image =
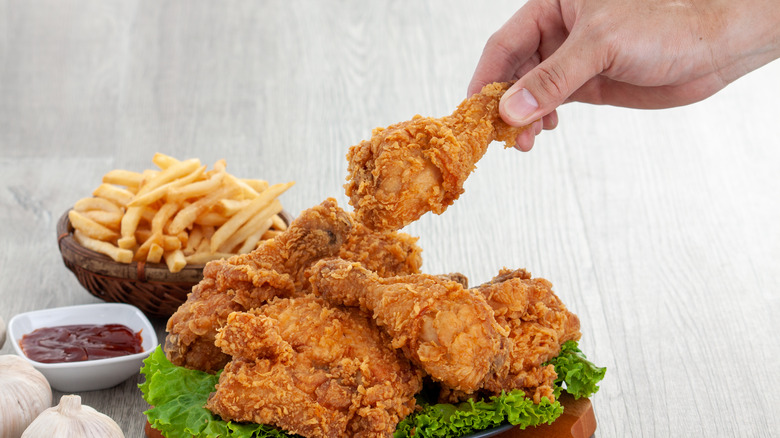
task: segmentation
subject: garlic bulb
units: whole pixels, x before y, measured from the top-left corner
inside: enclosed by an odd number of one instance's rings
[[[61,397],[59,404],[44,411],[36,418],[22,434],[22,438],[50,438],[56,436],[61,436],[75,438],[105,438],[124,437],[122,430],[110,417],[97,411],[91,407],[81,404],[81,398],[77,395],[66,395]]]
[[[16,355],[0,355],[0,438],[19,438],[27,426],[43,411],[51,406],[52,400],[52,392],[47,380],[30,362]]]

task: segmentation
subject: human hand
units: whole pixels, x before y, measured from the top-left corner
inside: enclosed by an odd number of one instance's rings
[[[517,137],[517,148],[526,151],[531,149],[535,138],[542,130],[556,128],[558,121],[556,108],[563,103],[574,101],[638,108],[666,108],[685,105],[707,98],[734,80],[780,56],[780,3],[776,0],[744,0],[740,2],[717,0],[668,0],[652,1],[628,0],[530,0],[507,21],[487,42],[468,89],[469,95],[479,91],[486,83],[518,79],[502,98],[499,109],[503,120],[512,126],[534,125]]]

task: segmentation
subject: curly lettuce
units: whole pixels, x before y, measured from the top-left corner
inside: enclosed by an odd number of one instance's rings
[[[274,427],[258,424],[245,424],[226,421],[213,414],[204,407],[210,393],[213,392],[219,378],[219,374],[214,375],[173,365],[166,357],[159,345],[144,362],[141,372],[145,377],[145,383],[139,384],[144,400],[153,407],[144,412],[151,426],[161,432],[168,438],[191,438],[195,436],[205,438],[233,437],[238,438],[280,438],[292,436]]]
[[[428,404],[423,401],[417,401],[423,409],[403,419],[398,425],[394,437],[398,438],[407,437],[460,437],[474,432],[499,426],[509,423],[522,428],[544,424],[550,424],[562,414],[564,407],[557,401],[551,403],[545,396],[539,404],[535,404],[519,390],[514,390],[491,398],[486,401],[469,400],[458,405],[446,404]]]
[[[584,353],[580,350],[576,341],[567,341],[562,345],[562,349],[558,356],[549,361],[544,365],[553,364],[558,376],[555,383],[559,388],[558,393],[561,388],[576,398],[589,397],[598,391],[599,387],[597,384],[604,378],[606,371],[606,367],[598,367],[588,360]]]
[[[281,438],[295,436],[268,425],[248,424],[225,421],[203,407],[218,381],[220,376],[176,366],[169,362],[160,346],[144,362],[141,372],[145,377],[145,382],[139,384],[143,397],[152,407],[144,412],[152,427],[160,431],[168,438],[188,438],[195,436],[206,438],[230,437],[239,438]],[[435,404],[418,397],[418,405],[422,408],[398,423],[394,437],[445,437],[452,438],[507,424],[523,428],[544,424],[550,424],[562,414],[563,408],[559,401],[551,402],[545,397],[539,404],[535,404],[518,389],[478,401],[471,400],[458,404]],[[590,396],[600,388],[596,384],[604,378],[606,368],[597,367],[587,359],[574,340],[563,344],[561,353],[546,364],[553,364],[559,379],[555,381],[559,392],[565,390],[577,398]]]

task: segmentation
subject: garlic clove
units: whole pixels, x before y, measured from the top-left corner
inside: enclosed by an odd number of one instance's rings
[[[19,438],[27,426],[43,411],[51,406],[52,400],[52,393],[47,379],[25,359],[15,355],[0,355],[0,438]]]
[[[50,438],[54,436],[64,436],[72,438],[125,438],[122,430],[113,419],[89,406],[82,405],[80,395],[63,395],[60,400],[58,405],[45,410],[30,424],[21,436],[23,438]]]

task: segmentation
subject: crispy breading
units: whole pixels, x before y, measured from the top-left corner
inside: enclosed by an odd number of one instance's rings
[[[400,229],[430,211],[440,214],[463,193],[463,184],[493,140],[502,141],[508,146],[513,146],[517,135],[528,127],[512,127],[503,122],[498,111],[499,100],[511,83],[493,83],[485,86],[482,91],[463,101],[451,115],[441,118],[416,116],[412,119],[383,128],[375,128],[371,138],[351,147],[347,155],[349,176],[345,188],[358,220],[373,229]]]
[[[469,392],[478,391],[484,378],[503,364],[505,353],[502,347],[505,339],[505,330],[496,322],[492,310],[481,295],[472,293],[457,282],[443,277],[421,274],[383,278],[359,264],[336,258],[320,260],[309,270],[313,293],[335,304],[359,308],[373,317],[379,327],[391,336],[393,347],[402,350],[406,356],[435,380],[453,389]]]
[[[306,269],[320,258],[338,255],[351,260],[359,260],[382,275],[394,275],[418,273],[422,262],[420,255],[421,250],[416,244],[417,239],[400,232],[372,231],[353,221],[351,215],[340,208],[334,199],[328,199],[321,204],[304,211],[292,223],[288,229],[273,239],[266,241],[250,253],[212,262],[205,266],[203,280],[193,288],[187,299],[168,321],[165,347],[166,355],[175,364],[213,373],[223,367],[230,358],[213,344],[217,331],[223,325],[231,312],[248,310],[259,307],[272,298],[300,296],[308,292],[309,284],[304,275]]]
[[[307,437],[390,437],[398,422],[411,412],[415,405],[414,395],[422,388],[422,375],[401,354],[390,347],[390,340],[367,318],[354,309],[330,307],[324,300],[309,295],[301,298],[275,299],[260,308],[244,313],[232,313],[218,335],[216,342],[232,358],[221,375],[219,382],[206,407],[227,420],[275,425],[287,431]]]
[[[214,345],[217,330],[225,323],[230,312],[254,309],[275,296],[286,297],[300,295],[307,284],[304,277],[305,269],[320,258],[337,255],[353,225],[348,214],[339,208],[335,200],[329,199],[321,204],[305,211],[293,221],[288,229],[273,239],[267,241],[250,253],[208,263],[204,269],[204,279],[194,287],[187,299],[167,322],[166,355],[173,364],[214,373],[223,367],[229,358]]]
[[[474,289],[482,294],[493,309],[497,322],[509,331],[508,358],[504,366],[486,379],[482,389],[494,394],[513,389],[521,389],[537,403],[545,396],[554,401],[553,383],[557,376],[552,365],[541,366],[559,354],[563,343],[569,340],[578,340],[581,336],[579,318],[569,311],[552,289],[552,285],[548,280],[541,278],[532,278],[530,273],[524,269],[514,270],[504,269],[489,282]]]

